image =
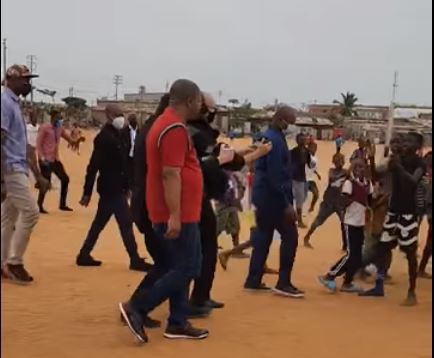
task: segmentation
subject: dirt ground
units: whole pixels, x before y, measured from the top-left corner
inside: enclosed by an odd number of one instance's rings
[[[224,272],[218,267],[213,297],[226,303],[226,309],[216,312],[208,319],[194,323],[210,329],[211,337],[203,342],[165,341],[161,329],[149,332],[151,342],[142,348],[137,346],[126,328],[120,324],[117,303],[128,298],[143,276],[128,270],[128,260],[114,220],[110,222],[99,241],[93,256],[104,261],[104,265],[97,269],[80,269],[74,266],[75,257],[93,218],[98,198],[95,193],[90,209],[81,208],[78,204],[81,195],[85,170],[92,144],[90,133],[80,157],[63,148],[62,153],[64,163],[71,177],[70,204],[75,210],[73,214],[57,212],[58,190],[49,194],[46,207],[51,214],[41,218],[32,238],[26,258],[28,268],[37,280],[32,287],[19,287],[6,283],[1,283],[1,336],[2,340],[1,353],[3,358],[94,358],[145,357],[172,358],[180,355],[191,358],[202,357],[240,357],[349,358],[432,358],[432,281],[420,281],[418,291],[421,305],[410,309],[399,306],[407,290],[406,264],[402,254],[395,252],[392,272],[394,285],[388,287],[386,299],[365,300],[344,294],[330,295],[317,283],[317,276],[325,272],[340,255],[340,237],[338,221],[333,217],[314,238],[315,250],[299,249],[294,276],[296,284],[307,291],[307,298],[300,302],[266,294],[259,296],[245,293],[242,289],[249,261],[232,260],[228,272]],[[321,171],[325,179],[334,147],[333,143],[320,143],[319,153]],[[163,305],[152,316],[163,321],[167,315],[167,305]],[[270,265],[277,266],[277,241],[268,260]],[[248,225],[246,218],[243,223],[243,237],[247,239]],[[143,239],[137,235],[140,251],[145,255]],[[227,248],[230,244],[229,238],[222,238],[221,243]],[[347,155],[353,150],[352,145],[347,144],[344,151]],[[275,278],[266,277],[266,282],[273,285]],[[424,245],[426,229],[424,225],[422,236]],[[309,224],[314,216],[307,216]]]

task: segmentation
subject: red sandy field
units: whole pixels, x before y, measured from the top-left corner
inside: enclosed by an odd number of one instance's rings
[[[128,297],[142,278],[141,274],[128,271],[128,260],[114,220],[110,222],[99,241],[94,256],[105,261],[100,269],[79,269],[74,265],[75,257],[93,218],[98,197],[94,195],[91,207],[87,209],[79,207],[85,169],[89,158],[92,140],[83,144],[82,156],[78,156],[63,148],[62,155],[71,179],[70,203],[76,210],[71,214],[57,212],[58,190],[48,194],[47,209],[52,213],[41,218],[32,238],[26,258],[28,268],[37,280],[32,287],[20,287],[2,282],[1,355],[5,358],[131,358],[146,357],[169,358],[179,357],[198,358],[228,357],[361,358],[432,358],[432,281],[420,281],[418,289],[420,305],[412,309],[399,306],[407,291],[406,263],[402,254],[395,252],[392,272],[394,285],[388,287],[386,299],[365,300],[344,294],[330,295],[317,283],[317,276],[325,271],[340,255],[340,238],[338,221],[334,218],[325,225],[313,239],[316,250],[299,249],[294,276],[296,284],[307,291],[307,298],[301,302],[268,295],[253,295],[243,292],[242,287],[249,261],[232,260],[228,273],[218,268],[213,294],[214,298],[226,302],[226,309],[214,313],[210,319],[194,322],[211,330],[210,339],[201,342],[165,341],[160,330],[149,332],[151,342],[143,347],[137,346],[126,328],[120,324],[117,304]],[[333,143],[319,143],[320,169],[325,179],[334,147]],[[162,305],[152,316],[163,321],[167,315],[167,305]],[[277,241],[270,256],[269,265],[277,266]],[[243,223],[244,239],[249,229],[246,218]],[[145,255],[143,240],[137,235],[141,252]],[[230,240],[222,238],[221,243],[227,248],[230,244]],[[345,154],[351,153],[352,144],[345,146]],[[268,284],[274,284],[274,277],[266,277]],[[424,242],[427,229],[424,224],[422,237]],[[311,222],[314,216],[308,216],[306,221]]]

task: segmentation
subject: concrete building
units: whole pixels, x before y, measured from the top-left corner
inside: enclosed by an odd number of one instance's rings
[[[386,131],[388,125],[386,121],[352,119],[348,119],[344,122],[344,126],[343,130],[345,138],[356,140],[362,136],[373,140],[377,140],[381,143],[385,143],[386,137]],[[393,134],[404,134],[411,131],[415,131],[424,135],[426,146],[432,146],[432,122],[423,121],[415,119],[395,119]]]
[[[388,118],[389,108],[388,106],[375,106],[363,105],[359,105],[354,108],[354,110],[357,114],[357,117],[372,120],[385,120]],[[308,106],[308,113],[313,116],[321,117],[326,118],[335,117],[341,115],[341,107],[337,104],[313,104]]]
[[[145,86],[140,86],[138,92],[136,93],[126,93],[124,96],[124,101],[127,102],[139,102],[151,104],[158,104],[165,93],[163,92],[147,92]]]
[[[139,123],[143,124],[150,115],[154,113],[158,105],[158,102],[154,103],[142,102],[135,101],[133,102],[123,101],[107,100],[101,99],[103,100],[97,100],[97,106],[91,108],[91,115],[94,123],[98,125],[105,123],[106,118],[105,113],[105,108],[110,104],[115,104],[119,105],[122,109],[126,117],[132,114],[134,114],[138,117]]]
[[[98,124],[102,124],[106,121],[105,112],[106,105],[113,104],[118,104],[122,109],[126,117],[134,113],[138,117],[139,123],[143,124],[147,120],[150,115],[154,113],[161,99],[165,93],[163,92],[147,92],[145,86],[140,86],[137,93],[126,93],[124,96],[124,100],[118,101],[105,98],[99,99],[97,101],[97,105],[91,108],[91,113],[94,123]]]

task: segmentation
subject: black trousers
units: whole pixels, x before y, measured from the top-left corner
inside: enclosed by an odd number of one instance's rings
[[[50,162],[41,162],[40,160],[39,164],[42,176],[46,178],[47,180],[51,182],[51,177],[53,173],[57,176],[61,183],[60,198],[60,207],[65,207],[66,205],[69,184],[70,180],[68,175],[67,175],[63,165],[60,161]],[[39,207],[43,207],[44,201],[47,192],[39,191],[38,199],[38,203]]]
[[[191,297],[191,303],[197,305],[201,305],[211,298],[211,291],[215,276],[218,252],[217,227],[217,223],[215,214],[210,201],[205,199],[202,205],[202,212],[200,226],[200,230],[202,249],[202,265],[200,277],[195,280],[194,286]]]
[[[261,285],[266,263],[272,243],[274,232],[277,231],[281,235],[280,256],[279,278],[276,287],[281,288],[285,288],[292,283],[292,273],[298,246],[298,232],[297,227],[284,213],[272,212],[267,208],[256,207],[256,217],[257,227],[252,232],[251,238],[253,245],[253,250],[249,269],[249,273],[245,285],[248,288],[253,288]]]
[[[127,162],[127,168],[128,174],[130,178],[134,178],[135,173],[134,168],[134,158],[130,157],[128,157]]]
[[[328,275],[332,278],[336,278],[345,274],[344,284],[348,284],[352,283],[355,275],[362,265],[362,258],[364,239],[364,227],[357,227],[353,226],[345,225],[345,235],[347,242],[347,251],[344,257],[343,257],[333,266]]]
[[[80,251],[80,255],[90,255],[97,242],[100,234],[104,229],[111,217],[114,215],[118,225],[124,245],[127,251],[131,261],[140,259],[137,246],[134,235],[133,228],[133,223],[131,214],[126,195],[121,193],[108,196],[101,196],[98,205],[97,213],[91,226],[85,241]]]

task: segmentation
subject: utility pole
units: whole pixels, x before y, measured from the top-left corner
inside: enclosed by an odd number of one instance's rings
[[[2,42],[3,48],[3,76],[6,76],[7,66],[7,40],[5,37]]]
[[[32,74],[36,72],[37,59],[35,55],[28,55],[27,57],[27,61],[30,71]],[[31,94],[31,103],[33,106],[34,100],[34,91],[32,81],[31,82],[32,87]]]
[[[392,139],[394,123],[394,116],[395,112],[396,102],[397,93],[399,85],[398,83],[399,79],[399,75],[398,71],[395,71],[394,75],[394,79],[392,96],[392,100],[390,105],[389,112],[388,125],[386,133],[386,146],[390,146],[391,139]]]
[[[118,96],[119,94],[118,89],[119,91],[119,86],[123,84],[123,76],[119,75],[115,75],[113,81],[114,86],[115,84],[115,98],[117,102],[118,100]]]

